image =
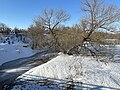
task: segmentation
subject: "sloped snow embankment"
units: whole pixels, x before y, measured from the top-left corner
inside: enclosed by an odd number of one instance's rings
[[[23,47],[23,43],[21,43],[19,42],[14,44],[0,43],[0,65],[6,62],[17,59],[25,57],[33,56],[31,55],[35,54],[31,48],[29,47]]]
[[[30,79],[37,80],[42,78],[43,77],[53,78],[60,79],[69,79],[73,78],[73,80],[82,82],[87,84],[90,85],[96,86],[96,85],[100,88],[99,86],[110,87],[115,88],[119,88],[120,90],[120,63],[114,63],[110,62],[106,64],[103,62],[99,62],[94,58],[88,57],[76,56],[72,56],[61,54],[60,55],[48,62],[42,65],[36,67],[28,71],[19,77],[17,78],[22,78],[22,80],[26,79]]]

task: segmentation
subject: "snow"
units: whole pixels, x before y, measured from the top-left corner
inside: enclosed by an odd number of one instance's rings
[[[19,73],[26,70],[30,70],[29,69],[28,67],[18,67],[20,68],[9,69],[1,70],[1,72],[6,72],[2,74],[1,77],[4,77],[8,75],[8,74],[11,75],[8,73],[13,73],[11,74],[15,73]]]
[[[108,89],[119,90],[120,88],[120,71],[119,73],[120,67],[120,63],[116,63],[110,62],[106,63],[104,62],[96,61],[96,58],[91,57],[77,56],[71,55],[71,56],[63,54],[59,54],[57,57],[46,63],[36,67],[28,71],[22,75],[18,77],[18,79],[25,80],[38,80],[42,79],[42,77],[58,79],[66,80],[70,80],[73,79],[75,81],[81,82],[83,83],[82,87],[97,88],[103,90],[110,90]],[[14,88],[13,90],[15,90]],[[36,88],[35,90],[37,90]]]
[[[29,47],[23,47],[24,43],[20,42],[17,42],[13,44],[4,43],[0,43],[0,65],[6,62],[21,58],[26,57],[33,56],[31,55],[35,54],[31,48]]]
[[[15,68],[15,69],[7,69],[7,70],[4,70],[5,73],[13,73],[16,72],[16,73],[20,71],[28,70],[29,68],[26,67]],[[3,71],[3,70],[2,71]]]

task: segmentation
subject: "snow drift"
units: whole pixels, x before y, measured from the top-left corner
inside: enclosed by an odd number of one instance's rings
[[[106,64],[107,63],[96,61],[96,59],[91,57],[75,56],[70,55],[72,56],[61,54],[60,55],[48,62],[42,65],[36,67],[28,71],[22,75],[17,78],[21,79],[20,78],[23,80],[29,79],[32,80],[38,80],[42,78],[43,77],[49,78],[62,79],[66,80],[70,79],[74,79],[72,80],[82,82],[84,83],[87,83],[89,85],[94,85],[107,87],[118,88],[120,89],[120,71],[119,73],[120,67],[120,63],[116,63],[110,62]]]

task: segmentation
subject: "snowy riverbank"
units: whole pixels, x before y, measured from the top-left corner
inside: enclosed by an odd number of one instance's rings
[[[26,57],[27,57],[31,56],[35,54],[35,52],[33,52],[33,50],[29,47],[24,47],[25,44],[21,42],[19,42],[12,44],[4,43],[0,43],[0,65],[6,62],[21,58]]]
[[[96,61],[96,59],[91,57],[74,56],[70,55],[72,56],[61,54],[60,55],[50,61],[46,63],[36,67],[30,70],[19,77],[17,78],[21,78],[23,80],[39,80],[43,78],[41,77],[52,78],[65,80],[69,80],[73,79],[75,81],[82,82],[88,84],[87,88],[89,85],[93,85],[89,88],[94,88],[96,86],[101,89],[105,90],[106,90],[105,86],[108,89],[113,88],[120,89],[120,71],[119,73],[120,67],[120,63],[115,63],[111,62],[107,63]],[[35,85],[31,86],[34,87],[34,86]],[[36,88],[35,90],[37,90]],[[101,88],[100,87],[101,85]]]

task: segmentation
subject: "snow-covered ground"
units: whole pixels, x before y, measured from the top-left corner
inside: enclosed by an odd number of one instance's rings
[[[0,65],[6,62],[21,58],[26,57],[33,56],[31,55],[35,54],[31,48],[29,47],[23,47],[24,45],[25,44],[21,42],[17,42],[13,44],[4,43],[0,43]]]
[[[116,63],[110,62],[106,63],[104,62],[96,61],[96,58],[88,57],[79,56],[75,56],[71,55],[72,56],[61,54],[60,53],[57,57],[46,63],[36,67],[28,71],[22,75],[18,77],[18,79],[25,80],[39,80],[43,78],[43,77],[50,78],[60,79],[65,80],[69,80],[73,79],[75,81],[81,82],[84,84],[80,86],[83,87],[83,90],[89,89],[92,90],[90,89],[98,90],[96,89],[105,90],[120,90],[120,63]],[[22,89],[25,90],[29,89],[27,84],[25,85],[24,85],[26,89]],[[33,90],[39,90],[35,87],[37,86],[32,85],[32,88],[36,88]],[[14,90],[16,90],[16,85],[13,89]],[[17,88],[18,90],[20,87]],[[47,90],[45,89],[44,89],[42,90]]]

